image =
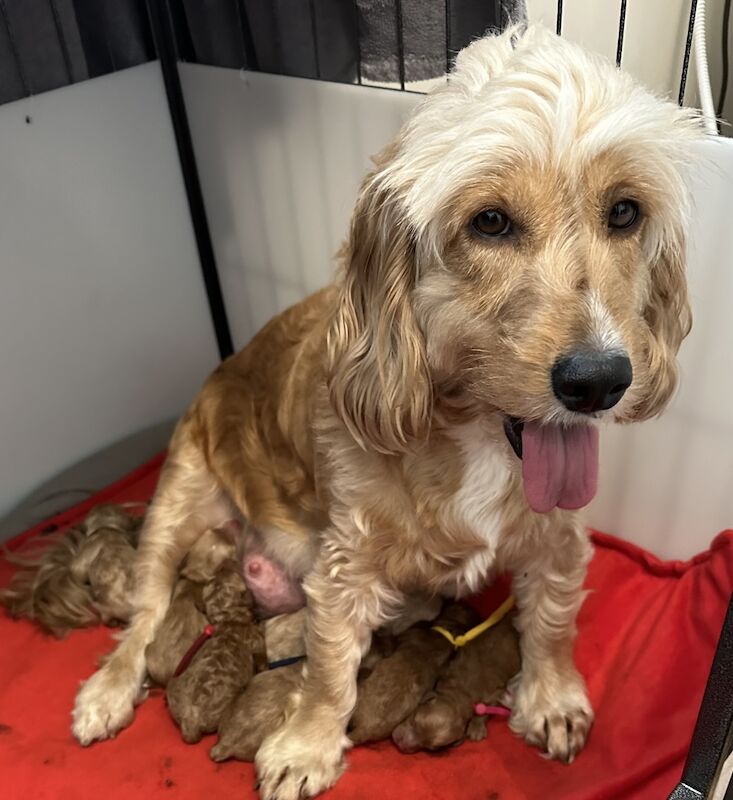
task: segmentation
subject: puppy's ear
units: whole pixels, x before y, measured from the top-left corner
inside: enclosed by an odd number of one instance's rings
[[[328,335],[329,383],[330,398],[335,411],[359,444],[386,453],[403,452],[410,438],[419,436],[427,429],[432,405],[432,389],[426,361],[425,341],[414,314],[412,298],[418,270],[414,237],[397,198],[382,186],[378,174],[369,177],[363,186],[352,220],[349,240],[344,252],[344,272],[340,290],[337,312]]]
[[[692,317],[688,297],[686,274],[686,245],[683,233],[678,233],[673,241],[665,243],[651,268],[650,292],[644,314],[650,332],[647,355],[650,375],[649,389],[638,410],[641,418],[655,416],[663,410],[675,390],[678,379],[677,353],[682,342],[691,329]]]

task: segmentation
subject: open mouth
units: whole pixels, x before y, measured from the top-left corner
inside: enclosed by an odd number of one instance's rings
[[[597,488],[599,451],[598,430],[594,425],[582,424],[571,426],[525,421],[508,415],[504,420],[505,435],[518,458],[522,459],[522,472],[524,492],[530,507],[538,513],[547,513],[557,507],[570,510],[584,507],[594,498]]]
[[[504,419],[504,432],[512,448],[519,459],[523,458],[522,433],[525,424],[520,418],[507,416]]]

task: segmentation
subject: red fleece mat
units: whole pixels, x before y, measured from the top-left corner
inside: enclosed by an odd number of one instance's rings
[[[351,800],[420,798],[424,800],[611,800],[663,800],[678,781],[733,582],[733,530],[717,536],[709,551],[686,563],[662,562],[632,546],[599,533],[594,536],[596,551],[586,584],[590,592],[580,614],[577,662],[587,680],[597,719],[587,748],[570,767],[547,761],[511,734],[503,720],[490,720],[487,739],[438,754],[402,755],[389,743],[357,748],[348,755],[349,769],[328,798]],[[0,614],[0,791],[7,800],[147,800],[151,798],[254,797],[252,765],[231,762],[218,765],[207,758],[214,736],[193,747],[183,743],[159,695],[140,706],[133,724],[116,739],[83,750],[69,733],[69,714],[79,681],[92,673],[97,658],[113,647],[112,633],[104,628],[75,632],[62,642],[46,637],[28,622],[14,622]],[[59,528],[83,516],[92,505],[102,501],[144,500],[151,496],[162,460],[160,456],[88,501],[17,538],[12,547],[48,528]],[[12,570],[0,559],[0,584],[5,585]]]

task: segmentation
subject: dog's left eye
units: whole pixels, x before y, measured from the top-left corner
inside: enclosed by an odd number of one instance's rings
[[[483,236],[494,237],[502,236],[511,232],[511,222],[508,216],[500,210],[496,209],[487,209],[478,214],[472,221],[472,226],[474,230]]]
[[[637,221],[639,214],[639,206],[635,201],[629,200],[623,200],[618,202],[611,208],[608,219],[608,224],[611,229],[628,229]]]

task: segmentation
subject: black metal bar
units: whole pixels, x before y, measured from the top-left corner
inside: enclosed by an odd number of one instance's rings
[[[619,21],[617,45],[616,58],[616,63],[617,67],[621,67],[624,39],[625,26],[627,6],[627,0],[621,0],[621,4]]]
[[[361,49],[360,34],[359,11],[359,7],[358,0],[353,0],[355,32],[356,48],[356,62],[357,82],[360,86],[362,83],[362,66]]]
[[[446,52],[445,56],[446,66],[446,73],[451,72],[452,62],[452,56],[450,47],[451,39],[451,13],[450,0],[445,0],[445,30]]]
[[[733,594],[728,607],[703,697],[680,784],[669,798],[695,797],[694,791],[701,797],[708,797],[714,786],[724,762],[733,747]]]
[[[56,0],[48,0],[52,15],[57,36],[69,82],[70,84],[74,82],[71,64],[71,60],[56,4]]]
[[[8,15],[5,0],[0,0],[0,14],[7,30],[9,43],[13,58],[23,90],[25,96],[32,96],[33,92],[28,79],[24,71],[16,41],[13,28]]]
[[[697,0],[691,0],[690,13],[683,62],[678,99],[678,103],[681,107],[684,102],[684,98],[688,74],[693,34],[697,5]]]
[[[556,31],[557,35],[562,35],[563,13],[563,0],[557,0],[557,10],[556,27]]]
[[[316,73],[316,78],[320,80],[321,74],[318,40],[317,21],[316,17],[315,0],[309,0],[309,12],[314,53]]]
[[[233,345],[220,283],[195,157],[178,70],[174,36],[167,0],[146,0],[151,29],[156,51],[160,61],[174,133],[192,221],[207,297],[220,355],[222,360],[233,353]]]
[[[730,66],[729,59],[729,40],[730,30],[731,0],[725,0],[722,28],[722,78],[717,107],[716,112],[720,119],[723,115],[728,87]]]
[[[257,56],[246,7],[244,0],[237,0],[236,5],[242,41],[245,66],[249,69],[257,71],[259,67]]]
[[[106,14],[104,14],[104,39],[107,52],[112,68],[112,72],[116,72],[117,68],[115,60],[114,51],[110,43],[108,24],[108,18]]]
[[[399,78],[401,91],[405,89],[405,69],[404,48],[402,3],[401,0],[395,0],[395,8],[397,35],[398,57]]]

